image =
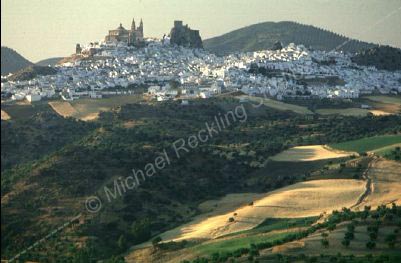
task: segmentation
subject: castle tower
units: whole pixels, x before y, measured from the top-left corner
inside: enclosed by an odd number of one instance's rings
[[[76,45],[76,54],[81,54],[82,50],[82,49],[79,43],[77,44]]]
[[[131,31],[135,31],[136,30],[135,19],[133,18],[131,26]]]

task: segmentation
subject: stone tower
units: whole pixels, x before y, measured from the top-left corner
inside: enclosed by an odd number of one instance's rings
[[[77,44],[76,45],[76,54],[81,54],[82,50],[82,49],[79,43]]]

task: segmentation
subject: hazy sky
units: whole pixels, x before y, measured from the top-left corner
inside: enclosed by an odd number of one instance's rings
[[[145,36],[160,37],[171,29],[174,20],[184,20],[191,28],[199,29],[203,39],[219,35],[244,26],[266,21],[295,21],[328,29],[357,39],[401,47],[401,0],[1,0],[1,45],[9,46],[33,62],[43,59],[56,56],[65,56],[74,53],[76,43],[86,43],[103,39],[109,29],[115,29],[120,22],[128,28],[134,16],[139,24],[139,18],[143,18]]]

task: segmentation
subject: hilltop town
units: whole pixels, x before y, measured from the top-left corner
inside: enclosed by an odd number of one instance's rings
[[[83,97],[98,98],[105,96],[119,94],[132,94],[138,85],[147,87],[147,93],[159,101],[178,98],[208,98],[223,92],[240,91],[251,96],[266,95],[279,100],[287,98],[357,98],[363,94],[379,93],[384,94],[397,94],[401,92],[401,71],[378,70],[374,67],[361,66],[352,62],[350,54],[334,51],[329,52],[308,50],[305,46],[293,44],[283,47],[279,44],[272,50],[263,50],[255,52],[240,53],[219,57],[203,49],[199,31],[191,29],[181,21],[175,21],[169,35],[159,39],[145,37],[143,20],[137,28],[134,19],[129,30],[124,28],[121,23],[117,29],[109,30],[104,40],[83,45],[77,44],[76,53],[56,66],[56,74],[41,76],[28,80],[11,80],[3,76],[1,86],[3,100],[24,100],[34,101],[58,96],[65,100],[75,100]],[[170,85],[172,81],[177,84]]]

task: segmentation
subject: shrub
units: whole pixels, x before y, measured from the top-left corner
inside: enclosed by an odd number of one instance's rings
[[[341,240],[343,241],[341,242],[343,246],[348,247],[349,247],[350,243],[350,240],[348,239],[343,239],[345,240]]]
[[[155,238],[152,240],[152,244],[155,248],[162,240],[162,238],[159,236]]]
[[[322,239],[321,242],[322,246],[325,248],[329,247],[329,241],[326,239]]]
[[[374,241],[370,241],[366,243],[366,247],[371,250],[372,248],[373,250],[376,246],[376,243]]]

